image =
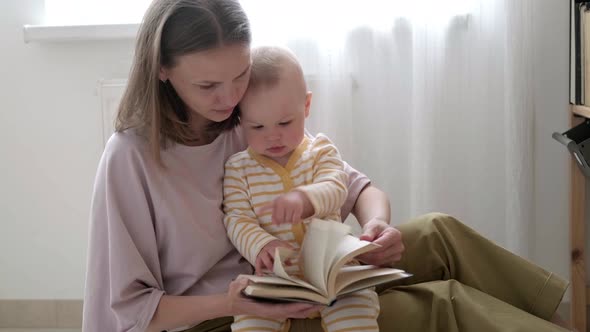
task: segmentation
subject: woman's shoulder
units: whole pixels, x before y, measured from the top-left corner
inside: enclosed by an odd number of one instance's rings
[[[115,163],[130,166],[138,162],[144,163],[146,160],[150,159],[150,150],[148,142],[146,138],[133,129],[129,129],[122,131],[113,133],[106,144],[103,153],[103,160],[109,164]]]
[[[113,133],[106,143],[105,148],[105,153],[114,154],[119,154],[128,153],[132,151],[140,151],[148,149],[148,144],[147,139],[139,134],[136,130],[132,129],[128,129],[126,130]]]

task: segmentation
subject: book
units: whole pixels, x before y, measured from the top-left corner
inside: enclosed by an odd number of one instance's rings
[[[583,60],[581,65],[583,70],[582,74],[583,78],[582,86],[584,90],[583,89],[582,96],[582,104],[586,105],[590,100],[586,100],[586,97],[590,98],[590,3],[582,3],[581,6],[581,30],[582,46],[581,55]]]
[[[570,22],[570,103],[582,105],[586,104],[585,99],[587,84],[585,76],[587,76],[585,73],[587,69],[586,53],[587,42],[584,40],[588,38],[586,30],[587,20],[584,14],[588,6],[588,1],[578,0],[571,0]]]
[[[576,46],[576,36],[577,32],[575,23],[577,18],[575,14],[575,10],[576,6],[575,0],[570,0],[570,10],[571,8],[570,17],[570,104],[577,104],[576,96],[577,98],[576,83]]]
[[[369,265],[346,265],[356,257],[379,247],[379,245],[360,239],[352,235],[350,226],[338,222],[313,219],[307,226],[307,230],[299,254],[287,248],[277,248],[274,255],[273,275],[266,275],[262,276],[250,275],[246,276],[252,282],[242,291],[246,296],[268,300],[306,302],[330,305],[340,296],[377,285],[407,278],[412,275],[403,270]],[[290,258],[298,261],[301,278],[288,274],[285,270],[285,262]]]

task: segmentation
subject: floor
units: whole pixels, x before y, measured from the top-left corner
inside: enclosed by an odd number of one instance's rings
[[[81,329],[61,328],[0,328],[0,332],[81,332]],[[557,311],[557,313],[562,317],[569,317],[569,306],[561,304]]]

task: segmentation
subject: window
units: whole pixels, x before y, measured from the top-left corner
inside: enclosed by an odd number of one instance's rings
[[[339,45],[348,31],[360,25],[369,25],[373,29],[389,29],[396,19],[402,18],[415,24],[432,26],[445,25],[451,17],[462,16],[470,12],[474,3],[481,3],[474,0],[425,0],[418,2],[403,0],[364,0],[361,7],[358,1],[324,0],[240,0],[251,21],[253,33],[253,44],[284,44],[287,40],[314,39],[321,46],[330,48],[334,45]],[[151,0],[45,0],[45,18],[43,24],[39,26],[24,25],[24,42],[38,41],[77,40],[131,39],[135,37],[139,23]]]
[[[128,23],[139,23],[151,0],[45,0],[45,25],[80,25],[103,24]]]
[[[413,20],[433,22],[439,19],[447,20],[451,16],[466,14],[472,1],[468,0],[453,0],[449,1],[431,0],[416,1],[400,0],[364,0],[361,7],[358,1],[324,0],[242,0],[240,1],[254,23],[260,26],[276,25],[280,21],[282,26],[290,26],[295,29],[315,30],[320,24],[322,28],[330,27],[334,29],[340,28],[343,24],[360,23],[384,23],[397,17],[406,17]],[[115,23],[139,23],[151,0],[45,0],[46,25],[108,24]],[[286,18],[289,24],[285,23]]]

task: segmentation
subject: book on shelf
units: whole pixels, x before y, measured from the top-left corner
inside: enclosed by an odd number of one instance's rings
[[[351,234],[351,228],[339,222],[314,219],[307,226],[307,230],[298,257],[295,251],[285,248],[277,248],[274,257],[273,275],[255,276],[257,275],[247,275],[251,282],[243,291],[246,296],[268,300],[306,302],[330,305],[339,297],[343,295],[382,284],[404,279],[412,275],[402,270],[391,268],[368,265],[348,265],[354,258],[379,247],[379,245],[359,239]],[[293,258],[297,258],[302,277],[298,277],[288,274],[285,269],[285,261]]]
[[[570,103],[575,104],[579,104],[578,95],[579,97],[579,84],[578,80],[579,78],[577,69],[578,69],[579,60],[578,56],[579,56],[578,50],[579,50],[580,43],[578,35],[580,18],[579,13],[577,10],[577,4],[576,0],[570,0]]]
[[[590,1],[574,0],[570,0],[570,103],[577,105],[586,105],[586,96],[590,94]]]

